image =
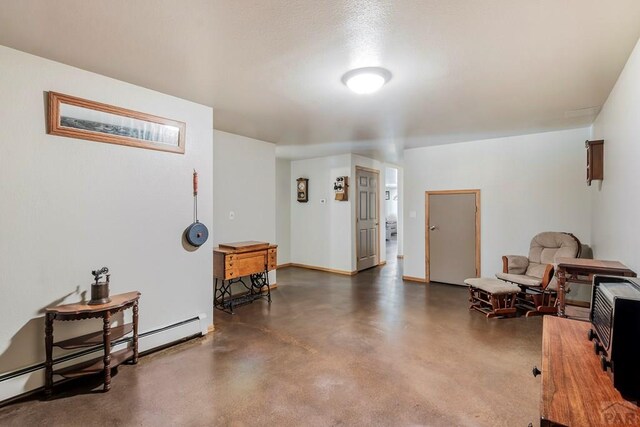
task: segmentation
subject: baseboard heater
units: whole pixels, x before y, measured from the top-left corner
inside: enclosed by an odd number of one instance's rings
[[[141,356],[205,335],[208,327],[206,314],[202,314],[179,322],[141,333],[138,336],[139,341],[138,345]],[[33,365],[0,375],[0,407],[15,400],[40,391],[44,389],[44,375],[45,363],[41,362]],[[103,353],[103,346],[96,346],[69,354],[66,354],[54,359],[54,366],[62,367],[80,362],[95,357],[97,353]],[[133,338],[125,337],[112,342],[112,352],[124,348]]]

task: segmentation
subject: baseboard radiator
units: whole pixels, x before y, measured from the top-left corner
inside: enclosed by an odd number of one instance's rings
[[[139,333],[138,347],[141,356],[168,346],[207,334],[209,320],[204,313],[191,318],[155,329]],[[44,387],[45,367],[44,362],[6,373],[0,375],[0,406],[26,394],[30,394]],[[103,352],[101,345],[64,355],[54,359],[54,368],[58,369],[97,357]],[[125,337],[112,342],[112,352],[124,349],[131,340],[131,337]]]

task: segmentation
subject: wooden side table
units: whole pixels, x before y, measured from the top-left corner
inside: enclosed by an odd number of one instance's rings
[[[558,317],[566,317],[565,308],[566,284],[567,280],[574,283],[592,284],[593,274],[632,277],[636,277],[636,273],[628,268],[622,263],[615,261],[607,261],[590,259],[568,258],[558,258],[556,261],[556,274],[558,285]]]
[[[91,305],[80,303],[62,305],[46,308],[45,321],[45,348],[46,352],[45,373],[45,393],[48,398],[52,394],[54,374],[70,379],[102,372],[104,376],[104,391],[109,391],[111,380],[111,369],[129,360],[136,364],[138,359],[138,301],[141,294],[137,291],[112,296],[109,303],[97,305]],[[57,342],[53,341],[54,320],[63,321],[82,320],[92,318],[103,318],[103,330]],[[65,349],[74,349],[98,346],[102,345],[104,349],[104,356],[53,371],[53,346]],[[111,327],[111,319],[112,315],[129,308],[133,308],[133,318],[132,323]],[[133,332],[132,347],[111,353],[111,342]]]

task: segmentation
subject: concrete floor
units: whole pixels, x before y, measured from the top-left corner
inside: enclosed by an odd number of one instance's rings
[[[270,306],[263,300],[237,309],[235,316],[215,312],[216,331],[206,337],[142,358],[137,366],[121,365],[108,394],[87,392],[95,384],[73,383],[49,401],[31,400],[0,408],[0,425],[30,426],[41,425],[178,425],[195,426],[218,425],[341,425],[518,426],[537,424],[540,380],[531,376],[531,367],[540,362],[541,318],[490,319],[468,310],[467,289],[452,286],[419,284],[400,281],[401,268],[392,257],[387,265],[350,277],[293,268],[278,271],[278,286]]]

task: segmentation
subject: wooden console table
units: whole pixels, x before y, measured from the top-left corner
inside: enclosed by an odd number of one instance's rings
[[[271,303],[271,299],[268,272],[277,268],[277,246],[264,242],[247,241],[241,242],[221,244],[214,249],[213,260],[213,268],[215,281],[214,290],[214,307],[233,314],[233,307],[254,301],[259,298],[265,298]],[[232,295],[230,286],[234,283],[241,283],[248,291],[240,295]],[[250,279],[250,285],[246,284],[242,278],[248,275]]]
[[[577,426],[640,425],[640,407],[624,399],[614,387],[608,373],[602,370],[599,357],[594,353],[593,345],[587,337],[591,324],[586,322],[549,316],[545,316],[543,323],[542,350],[542,391],[540,413],[540,426]]]
[[[592,284],[593,274],[632,277],[636,277],[636,273],[621,263],[616,261],[607,261],[590,259],[568,258],[558,258],[556,261],[556,275],[558,283],[558,316],[562,317],[566,317],[565,310],[566,282]]]
[[[45,348],[46,352],[45,373],[45,393],[47,397],[51,395],[53,387],[53,375],[59,375],[68,379],[102,372],[104,376],[104,391],[109,391],[111,380],[111,369],[126,361],[130,360],[135,364],[138,359],[138,301],[141,294],[137,291],[111,296],[111,302],[98,305],[90,305],[82,303],[69,304],[46,308],[45,318]],[[103,318],[103,330],[57,342],[53,341],[54,320],[63,321],[71,321],[91,318]],[[65,349],[75,349],[98,346],[102,345],[104,349],[103,356],[53,371],[53,346]],[[129,308],[133,308],[133,318],[132,323],[111,327],[111,315]],[[132,347],[111,353],[111,343],[133,332]]]

